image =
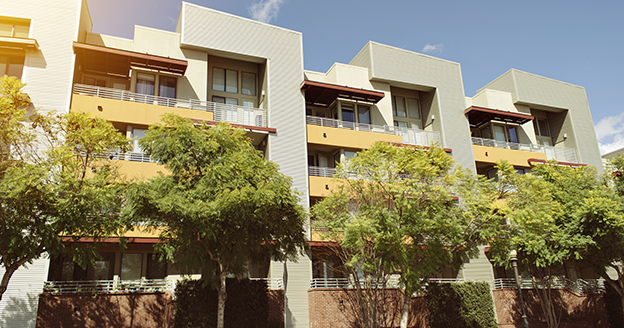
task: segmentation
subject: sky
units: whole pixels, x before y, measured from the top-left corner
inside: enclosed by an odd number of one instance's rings
[[[624,1],[530,0],[515,1],[495,0],[431,0],[427,1],[405,0],[374,1],[370,0],[190,0],[188,2],[297,31],[303,34],[304,69],[325,72],[336,62],[348,63],[366,44],[369,40],[429,55],[460,63],[466,96],[474,96],[477,90],[508,70],[513,68],[582,86],[586,91],[601,151],[605,153],[624,147],[624,100],[619,98],[624,92]],[[93,22],[93,32],[133,39],[134,25],[138,25],[174,31],[181,7],[180,0],[87,0]]]

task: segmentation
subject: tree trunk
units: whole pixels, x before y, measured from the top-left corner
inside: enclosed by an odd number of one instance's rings
[[[402,312],[400,324],[400,328],[407,328],[408,325],[409,311],[411,300],[412,291],[408,287],[406,284],[404,299]]]
[[[4,293],[7,289],[9,281],[12,275],[16,270],[17,267],[13,266],[6,267],[6,270],[4,274],[0,283],[0,302],[2,299],[2,297]]]
[[[217,328],[224,328],[224,321],[225,305],[227,296],[226,289],[226,278],[227,272],[221,268],[219,275],[219,284],[217,289],[218,293],[218,303],[217,324]]]

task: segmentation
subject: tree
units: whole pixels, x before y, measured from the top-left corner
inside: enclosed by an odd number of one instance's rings
[[[493,228],[501,224],[500,218],[491,206],[497,195],[493,184],[470,174],[455,165],[453,158],[437,147],[430,148],[398,147],[378,141],[371,149],[362,151],[357,156],[338,166],[335,178],[340,189],[315,205],[313,211],[316,229],[320,231],[323,238],[340,246],[334,249],[342,259],[352,278],[357,298],[358,324],[364,327],[376,327],[392,325],[379,305],[383,300],[388,280],[392,274],[397,274],[405,290],[401,326],[406,328],[409,311],[410,296],[432,276],[448,267],[459,270],[465,256],[473,257],[478,255],[477,246],[492,234]]]
[[[73,112],[61,115],[51,113],[43,114],[30,107],[30,99],[22,90],[24,84],[12,77],[5,77],[0,80],[0,142],[2,149],[0,168],[0,262],[5,270],[0,286],[0,300],[7,288],[10,278],[18,268],[39,258],[46,252],[52,256],[70,251],[76,262],[84,266],[97,257],[97,244],[103,238],[118,233],[127,225],[119,215],[124,199],[124,183],[117,174],[116,168],[108,158],[109,151],[114,148],[125,150],[130,142],[104,120]],[[94,243],[77,248],[76,243],[83,238],[90,238]]]
[[[499,175],[508,180],[510,192],[501,211],[509,218],[510,228],[508,238],[500,238],[494,241],[492,246],[495,262],[509,266],[509,249],[516,249],[532,279],[549,327],[558,327],[560,318],[553,299],[552,290],[554,279],[564,274],[562,268],[567,261],[579,261],[591,267],[611,284],[615,284],[605,272],[609,266],[618,267],[624,250],[624,225],[621,202],[612,188],[606,187],[593,167],[565,167],[552,163],[536,166],[529,175],[518,176],[508,163],[499,163]]]
[[[304,225],[305,215],[298,196],[291,188],[291,179],[279,172],[277,164],[264,159],[261,152],[255,149],[246,137],[243,129],[235,129],[225,122],[217,125],[195,124],[190,120],[171,115],[163,115],[161,124],[152,125],[140,144],[144,150],[170,171],[169,175],[161,174],[139,185],[132,198],[130,212],[136,219],[145,219],[150,226],[159,228],[161,243],[156,246],[162,257],[172,261],[184,272],[201,272],[204,281],[215,283],[218,291],[218,327],[225,327],[223,322],[226,296],[226,275],[231,274],[239,275],[247,272],[248,260],[258,263],[267,261],[271,258],[278,261],[295,260],[295,255],[305,247]]]

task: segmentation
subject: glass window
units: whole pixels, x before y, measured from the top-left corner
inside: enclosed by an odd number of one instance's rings
[[[143,151],[139,144],[139,140],[145,137],[145,129],[141,129],[135,128],[133,130],[133,150],[131,151],[138,153],[142,153]]]
[[[507,140],[505,132],[504,126],[500,125],[494,125],[494,130],[495,140],[499,141],[506,142]]]
[[[234,98],[225,97],[213,96],[212,99],[213,102],[217,103],[233,105],[238,105],[238,99]]]
[[[176,97],[176,91],[177,79],[174,77],[164,76],[160,76],[159,79],[159,96],[162,97],[175,99]]]
[[[21,79],[24,63],[25,55],[0,55],[0,77],[5,75],[12,76],[17,77],[15,78]]]
[[[238,72],[236,71],[230,70],[226,70],[226,92],[234,93],[238,93]]]
[[[155,87],[155,75],[151,74],[141,73],[139,72],[137,75],[136,89],[136,93],[146,95],[154,95]]]
[[[252,73],[242,72],[242,84],[241,93],[244,95],[248,95],[255,96],[256,94],[256,81],[255,74]]]
[[[368,106],[361,106],[361,105],[357,107],[358,109],[358,122],[360,123],[371,124],[370,111],[370,107]]]
[[[415,119],[420,119],[420,112],[419,103],[417,99],[412,99],[408,98],[407,101],[407,105],[408,109],[409,117]]]
[[[154,254],[148,254],[147,261],[147,266],[146,279],[164,279],[166,275],[166,262],[162,262],[157,259],[159,258],[154,258]]]
[[[120,276],[121,280],[137,280],[141,278],[142,262],[143,254],[131,254],[127,253],[122,256],[121,272]]]
[[[225,70],[220,68],[213,68],[213,84],[212,89],[218,91],[225,91]]]
[[[407,122],[401,121],[394,121],[394,126],[398,127],[402,127],[407,128],[408,126]]]
[[[9,17],[0,17],[0,36],[5,37],[28,38],[29,35],[30,19],[26,19]]]
[[[406,117],[405,106],[405,102],[404,97],[396,96],[393,97],[394,102],[393,115],[395,116],[402,117]]]
[[[243,100],[243,106],[246,107],[252,108],[254,107],[254,103],[253,101]]]
[[[548,128],[548,124],[546,119],[539,118],[538,120],[537,118],[539,129],[539,135],[547,137],[550,137],[549,129]]]
[[[516,127],[510,127],[508,128],[509,136],[509,141],[513,143],[518,143],[517,131]]]
[[[342,107],[342,121],[351,122],[355,122],[355,118],[354,107],[352,104],[342,104],[341,109]]]

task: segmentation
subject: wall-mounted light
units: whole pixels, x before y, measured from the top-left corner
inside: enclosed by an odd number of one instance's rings
[[[432,114],[431,117],[431,121],[434,121],[435,119],[435,115]]]
[[[567,133],[564,133],[563,138],[565,141],[567,138]]]
[[[485,151],[485,155],[486,157],[489,156],[487,151],[486,153]]]
[[[327,137],[326,133],[323,133],[323,137],[326,138],[327,138]]]
[[[326,183],[325,188],[327,190],[329,190],[329,187]]]
[[[101,111],[99,112],[103,111],[103,107],[100,105],[97,106],[98,111]]]

